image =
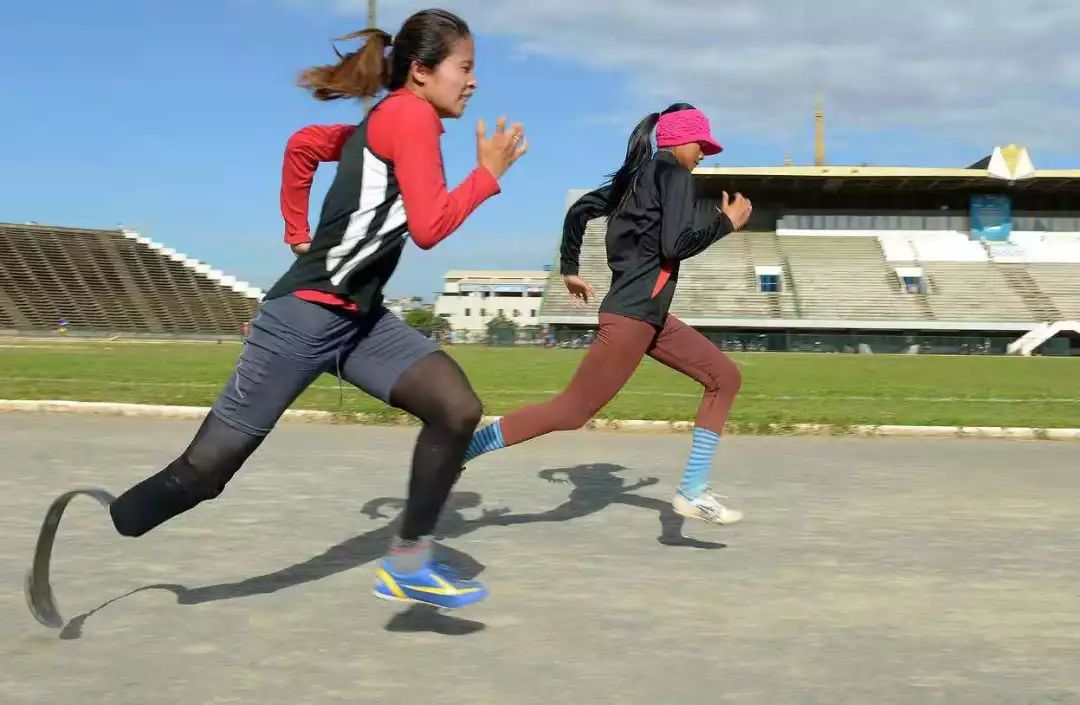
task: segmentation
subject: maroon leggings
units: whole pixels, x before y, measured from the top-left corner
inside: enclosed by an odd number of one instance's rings
[[[556,430],[570,430],[582,427],[622,389],[646,354],[665,365],[694,379],[704,385],[704,395],[697,413],[696,426],[721,433],[741,384],[741,375],[733,361],[700,333],[670,314],[661,329],[642,321],[614,314],[600,312],[599,336],[587,353],[568,387],[549,401],[514,411],[500,419],[505,446],[510,446]]]

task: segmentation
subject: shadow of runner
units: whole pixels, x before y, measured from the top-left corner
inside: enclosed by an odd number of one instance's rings
[[[660,525],[659,543],[670,546],[680,546],[711,550],[725,548],[726,544],[699,540],[682,535],[684,518],[676,513],[669,502],[630,493],[656,484],[660,481],[654,477],[642,478],[630,485],[616,474],[626,469],[622,466],[601,463],[581,465],[571,468],[547,469],[540,472],[539,477],[553,483],[565,483],[573,486],[567,502],[549,511],[534,514],[501,516],[492,523],[502,526],[550,521],[567,521],[593,514],[613,504],[623,504],[657,512]]]
[[[724,548],[726,544],[703,541],[682,536],[683,518],[676,514],[668,502],[631,493],[636,490],[657,484],[657,477],[643,478],[630,485],[617,474],[627,468],[612,464],[587,464],[568,468],[546,469],[537,474],[543,480],[573,486],[567,501],[548,511],[529,514],[511,514],[508,508],[482,509],[480,517],[468,520],[461,511],[482,507],[482,496],[475,492],[453,492],[440,520],[436,538],[460,538],[480,528],[573,520],[598,512],[613,504],[621,504],[657,512],[660,523],[659,542],[665,545],[710,549]],[[142,587],[115,598],[71,619],[60,632],[60,639],[78,639],[86,619],[117,601],[146,590],[164,590],[174,593],[179,604],[188,605],[267,594],[324,578],[376,561],[384,555],[397,529],[397,520],[348,539],[309,559],[275,571],[237,581],[192,588],[177,584],[155,584]],[[386,627],[389,631],[431,631],[442,634],[459,635],[474,633],[484,628],[482,623],[461,619],[424,605],[413,605],[390,620]],[[464,579],[473,579],[486,567],[463,551],[437,543],[436,559],[450,566]],[[403,510],[405,503],[403,498],[383,497],[368,501],[360,511],[371,519],[393,518],[383,510]]]

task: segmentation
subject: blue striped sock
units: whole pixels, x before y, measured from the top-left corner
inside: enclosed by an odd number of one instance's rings
[[[705,490],[708,480],[711,463],[720,435],[707,429],[695,427],[693,434],[693,442],[690,456],[684,471],[683,479],[679,489],[686,496],[691,499],[699,497]]]
[[[501,420],[498,420],[476,432],[472,438],[466,452],[464,462],[467,462],[480,455],[488,452],[503,448],[505,444],[504,443],[501,427]]]

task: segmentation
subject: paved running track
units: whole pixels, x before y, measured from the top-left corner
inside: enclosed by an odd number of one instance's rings
[[[70,505],[56,545],[53,584],[67,626],[51,631],[31,619],[20,588],[43,512],[54,494],[76,485],[102,486],[117,493],[167,463],[188,442],[196,422],[53,415],[0,414],[0,663],[0,704],[170,705],[378,703],[486,704],[681,703],[799,704],[1080,703],[1080,445],[1064,443],[900,439],[732,438],[722,441],[713,479],[749,519],[738,527],[683,526],[667,505],[687,451],[689,436],[586,432],[552,436],[475,461],[459,485],[441,527],[445,556],[467,574],[479,574],[493,591],[487,603],[450,615],[380,602],[371,596],[372,562],[385,548],[400,510],[414,429],[282,424],[221,497],[137,540],[117,538],[102,508],[84,498]]]

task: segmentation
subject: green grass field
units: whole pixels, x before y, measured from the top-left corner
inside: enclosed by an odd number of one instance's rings
[[[748,353],[735,355],[745,380],[731,419],[738,429],[751,430],[765,424],[819,423],[845,426],[858,423],[1059,427],[1080,427],[1080,359],[977,357],[884,356]],[[7,339],[0,344],[0,399],[59,399],[193,405],[210,405],[228,376],[239,351],[239,344],[106,342],[69,340],[53,341]],[[490,414],[499,414],[546,398],[566,385],[582,355],[583,351],[534,349],[500,349],[460,346],[448,350],[465,369]],[[600,414],[604,418],[692,420],[700,395],[697,384],[647,359],[625,390]],[[336,379],[324,376],[296,402],[294,408],[370,413],[392,418],[395,413],[347,385],[340,396]]]

